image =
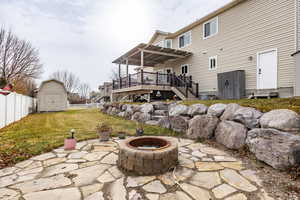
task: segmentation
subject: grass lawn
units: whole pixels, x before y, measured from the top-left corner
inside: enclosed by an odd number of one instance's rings
[[[44,152],[50,151],[54,148],[62,146],[65,138],[69,136],[69,132],[72,128],[76,129],[76,135],[77,140],[83,140],[97,138],[95,128],[98,123],[107,122],[111,124],[114,134],[119,131],[125,131],[129,134],[135,134],[136,123],[133,121],[126,120],[100,113],[97,109],[91,109],[89,110],[70,110],[65,112],[49,113],[42,113],[32,114],[22,120],[0,130],[0,168],[13,164]],[[176,135],[176,133],[170,130],[153,126],[145,125],[144,129],[146,134],[151,135],[157,134],[162,135]]]
[[[250,99],[230,100],[206,100],[208,101],[203,100],[187,101],[183,101],[182,104],[189,105],[200,103],[209,106],[216,103],[223,103],[227,104],[232,103],[236,103],[246,107],[253,107],[263,112],[267,112],[274,109],[288,109],[293,110],[299,114],[300,114],[300,98],[296,99],[297,98],[275,98],[273,99]]]

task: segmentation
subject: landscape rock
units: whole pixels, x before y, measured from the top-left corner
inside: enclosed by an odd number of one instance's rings
[[[171,128],[171,124],[169,118],[170,117],[164,117],[160,119],[159,118],[158,125],[164,128],[169,128],[167,129]]]
[[[145,124],[150,125],[156,126],[160,123],[158,121],[154,120],[148,120],[150,121],[146,121]]]
[[[146,104],[142,104],[140,107],[142,108],[140,110],[141,112],[146,114],[153,113],[154,109],[153,105],[150,103],[144,103]]]
[[[151,118],[150,114],[146,113],[138,112],[136,112],[132,115],[131,120],[132,120],[142,123],[143,123],[150,120]]]
[[[155,110],[153,114],[156,115],[163,116],[167,116],[168,115],[168,111],[166,110]]]
[[[188,106],[180,104],[177,104],[175,105],[170,106],[169,115],[170,116],[176,116],[183,115],[187,115],[189,107],[188,109]]]
[[[233,115],[233,120],[239,122],[243,124],[248,128],[251,129],[260,127],[259,126],[259,120],[262,115],[263,114],[259,111],[253,108],[249,107],[240,107]]]
[[[179,116],[172,116],[170,117],[169,117],[171,129],[177,132],[185,132],[188,128],[188,122],[185,117]]]
[[[235,103],[230,103],[232,104],[228,104],[226,107],[226,108],[221,117],[221,120],[233,120],[234,113],[240,108],[241,108],[241,106]]]
[[[202,104],[193,104],[195,105],[191,105],[188,110],[188,113],[187,114],[191,116],[201,115],[206,114],[207,110],[208,109],[206,105]]]
[[[118,108],[113,107],[110,112],[110,113],[107,114],[114,115],[116,115],[121,111],[117,109]]]
[[[152,104],[155,110],[168,110],[168,104],[163,102],[153,102]]]
[[[300,164],[300,136],[294,135],[286,132],[282,132],[275,129],[254,129],[250,131],[249,130],[246,142],[248,146],[250,151],[255,154],[256,158],[268,164],[276,169],[287,169]]]
[[[189,121],[189,128],[187,132],[187,137],[191,139],[195,139],[200,138],[209,139],[213,137],[214,136],[214,132],[219,122],[219,120],[216,116],[210,115],[199,115],[197,116],[196,116]]]
[[[295,112],[291,110],[285,109],[276,109],[278,110],[273,110],[264,114],[260,119],[260,123],[262,128],[274,128],[283,131],[296,133],[300,133],[300,116]]]
[[[231,121],[224,121],[220,122],[215,132],[216,141],[226,146],[227,148],[232,149],[238,149],[244,146],[247,134],[247,130],[245,126],[239,123]]]
[[[207,111],[207,114],[209,114],[213,115],[217,117],[220,117],[223,113],[227,105],[226,104],[218,103],[219,104],[214,104],[209,107]]]

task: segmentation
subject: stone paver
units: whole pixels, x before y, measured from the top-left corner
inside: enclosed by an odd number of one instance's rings
[[[250,192],[256,191],[258,189],[253,185],[246,179],[240,175],[235,171],[230,169],[225,169],[221,171],[220,174],[223,180],[225,181],[232,186],[243,191]]]
[[[158,193],[161,194],[166,192],[167,191],[165,187],[162,185],[160,181],[156,180],[156,181],[151,182],[147,184],[144,186],[143,187],[144,190],[148,192],[154,193]]]
[[[76,188],[66,188],[64,189],[59,189],[43,191],[32,193],[27,194],[23,196],[25,200],[52,200],[56,199],[59,200],[61,199],[66,200],[79,200],[81,199],[81,195],[79,190]]]
[[[237,191],[236,189],[226,184],[223,184],[217,187],[212,190],[216,198],[220,198],[219,199],[229,195],[230,194],[231,194]]]
[[[166,200],[170,199],[179,200],[193,200],[197,199],[206,200],[214,199],[223,200],[246,200],[248,193],[258,199],[272,200],[264,190],[261,179],[257,176],[255,171],[249,169],[239,160],[230,156],[221,150],[206,145],[201,143],[195,143],[191,140],[172,138],[179,141],[179,165],[167,172],[163,174],[152,176],[136,176],[133,174],[128,175],[119,169],[116,164],[118,157],[118,142],[121,141],[116,139],[106,142],[100,142],[97,140],[91,140],[77,143],[76,150],[67,151],[62,148],[55,149],[51,152],[40,155],[19,163],[14,166],[0,170],[0,199],[7,200],[54,200],[58,199],[71,200],[137,200],[141,199],[150,200]]]

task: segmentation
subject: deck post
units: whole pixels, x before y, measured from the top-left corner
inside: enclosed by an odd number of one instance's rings
[[[119,79],[121,78],[121,62],[120,62],[118,67],[118,71]]]
[[[158,85],[158,84],[159,80],[158,82],[159,76],[159,72],[156,72],[156,85]]]
[[[142,86],[144,81],[143,76],[143,69],[141,69],[141,84]]]
[[[131,75],[129,73],[128,78],[128,86],[131,87]]]
[[[115,80],[112,80],[112,88],[115,89]]]
[[[199,83],[196,83],[196,96],[198,99],[199,95]]]
[[[128,67],[129,69],[128,64],[128,59],[126,59],[126,77],[128,77],[129,71],[129,70]]]

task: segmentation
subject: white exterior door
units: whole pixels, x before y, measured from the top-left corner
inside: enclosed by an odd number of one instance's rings
[[[271,50],[266,51],[262,52],[257,53],[257,89],[276,89],[277,87],[277,52],[276,48]]]

